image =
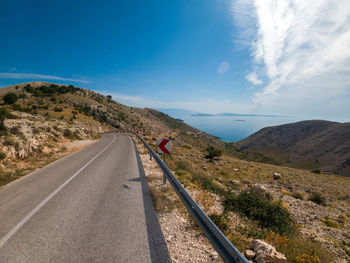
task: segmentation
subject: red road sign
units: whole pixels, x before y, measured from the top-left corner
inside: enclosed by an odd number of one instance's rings
[[[170,154],[171,150],[171,148],[170,139],[166,138],[162,138],[164,139],[157,140],[157,152],[159,153]]]

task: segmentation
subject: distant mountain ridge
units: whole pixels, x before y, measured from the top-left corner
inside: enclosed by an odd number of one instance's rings
[[[264,128],[250,136],[242,140],[238,143],[242,150],[248,150],[257,152],[274,161],[280,164],[289,166],[314,170],[320,170],[324,172],[331,172],[346,176],[350,176],[350,123],[341,123],[319,120],[311,120]]]

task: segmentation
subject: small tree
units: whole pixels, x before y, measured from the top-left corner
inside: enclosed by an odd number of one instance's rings
[[[5,104],[13,104],[18,100],[18,96],[14,93],[10,92],[6,94],[3,98]]]
[[[7,128],[5,126],[4,121],[8,114],[7,110],[4,108],[0,108],[0,134],[5,132],[6,134]]]
[[[222,152],[220,150],[216,149],[212,146],[210,146],[206,149],[208,153],[205,157],[208,158],[206,159],[212,160],[216,157],[217,157],[221,156]]]

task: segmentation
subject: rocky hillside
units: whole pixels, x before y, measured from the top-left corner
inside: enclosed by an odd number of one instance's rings
[[[66,152],[70,142],[81,140],[90,140],[99,137],[101,133],[112,130],[122,132],[139,130],[143,134],[151,134],[166,135],[174,138],[183,138],[179,141],[191,141],[202,147],[208,144],[214,144],[224,149],[225,145],[216,138],[191,127],[160,112],[152,109],[143,109],[127,107],[112,100],[110,96],[105,96],[86,89],[79,88],[74,86],[37,81],[10,86],[0,89],[0,186],[29,172],[57,158]]]
[[[257,152],[274,161],[279,164],[308,169],[310,170],[340,174],[346,176],[350,176],[350,123],[341,123],[317,120],[305,121],[277,126],[264,128],[243,140],[238,143],[243,150],[249,150]]]
[[[154,148],[156,139],[166,135],[172,139],[172,153],[167,159],[167,164],[181,182],[201,206],[237,248],[257,259],[260,253],[254,245],[258,238],[275,246],[279,252],[284,254],[289,262],[348,262],[350,254],[350,178],[325,174],[317,174],[307,171],[251,161],[266,161],[270,160],[261,154],[244,151],[233,143],[226,143],[156,110],[128,107],[115,101],[110,97],[70,85],[55,84],[43,82],[29,82],[0,89],[0,186],[24,175],[31,171],[48,163],[99,137],[102,132],[113,131],[125,132],[139,130],[142,137]],[[205,237],[191,230],[194,224],[169,185],[161,186],[161,173],[153,168],[148,171],[150,184],[155,184],[152,194],[160,219],[166,220],[176,215],[183,221],[180,225],[163,230],[170,248],[179,258],[176,262],[185,262],[193,248],[197,250],[199,258],[212,256],[213,261],[217,261],[217,255],[196,241]],[[138,144],[141,155],[146,164],[150,163],[146,150]],[[173,241],[183,239],[191,234],[191,244],[185,243],[179,245]],[[183,251],[179,248],[190,246],[191,250]],[[316,136],[315,141],[323,139]]]

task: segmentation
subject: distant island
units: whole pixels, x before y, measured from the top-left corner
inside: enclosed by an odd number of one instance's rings
[[[210,114],[206,113],[193,113],[195,114],[191,114],[191,116],[198,117],[203,117],[220,116],[251,116],[268,117],[287,117],[289,116],[275,115],[268,115],[250,114],[245,114],[227,113]]]

